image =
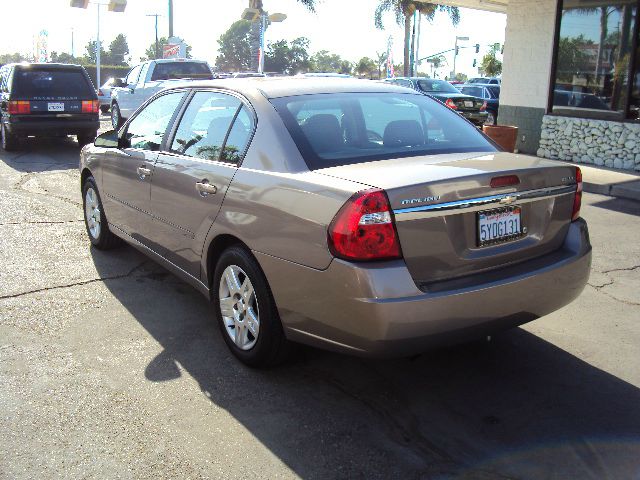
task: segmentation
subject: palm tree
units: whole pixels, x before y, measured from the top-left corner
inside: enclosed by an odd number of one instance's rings
[[[425,16],[429,22],[432,22],[437,11],[442,11],[447,13],[454,26],[458,24],[460,19],[459,9],[455,7],[430,3],[424,3],[414,0],[379,0],[374,16],[375,26],[380,29],[384,29],[382,17],[385,12],[394,12],[397,24],[404,26],[404,75],[409,76],[410,60],[410,48],[411,18],[416,11],[420,14]]]
[[[254,71],[258,71],[258,64],[257,51],[259,50],[260,40],[260,22],[252,22],[251,27],[250,39],[251,45],[252,60],[251,64]],[[296,0],[310,11],[315,13],[316,0]],[[263,0],[249,0],[249,8],[256,9],[263,13],[264,11],[263,4]]]

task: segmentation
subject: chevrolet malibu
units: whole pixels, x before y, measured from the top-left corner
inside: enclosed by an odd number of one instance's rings
[[[352,79],[312,78],[268,78],[188,82],[160,92],[139,108],[119,130],[104,133],[80,152],[81,185],[87,233],[94,248],[109,249],[127,241],[209,297],[225,342],[240,360],[254,367],[283,361],[292,341],[359,355],[411,355],[434,345],[462,341],[528,322],[568,304],[580,294],[588,279],[592,254],[586,222],[580,218],[582,180],[578,167],[504,152],[459,115],[427,96],[396,86]]]

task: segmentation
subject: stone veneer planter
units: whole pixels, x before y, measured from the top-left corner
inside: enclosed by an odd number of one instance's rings
[[[640,123],[625,123],[610,121],[585,119],[545,115],[542,121],[542,127],[540,143],[537,153],[539,157],[569,161],[621,169],[640,171]]]

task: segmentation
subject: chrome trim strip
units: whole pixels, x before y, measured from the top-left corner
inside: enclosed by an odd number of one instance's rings
[[[561,195],[575,192],[576,184],[570,185],[563,185],[519,192],[504,193],[495,195],[441,203],[405,208],[394,210],[394,215],[400,215],[421,212],[431,212],[437,215],[453,210],[479,209],[475,207],[483,207],[487,205],[494,204],[502,205],[501,200],[510,197],[515,201],[525,202],[545,198],[550,198]]]

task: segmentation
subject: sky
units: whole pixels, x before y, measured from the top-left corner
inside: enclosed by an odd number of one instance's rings
[[[364,56],[374,57],[376,52],[386,52],[389,36],[393,39],[392,51],[395,63],[402,63],[403,41],[403,29],[396,25],[393,14],[385,16],[385,30],[375,29],[373,17],[378,0],[319,0],[316,14],[309,12],[295,0],[264,0],[265,9],[272,13],[281,12],[288,16],[282,23],[273,23],[266,32],[266,42],[305,36],[310,40],[310,51],[328,50],[354,62]],[[42,29],[48,32],[48,51],[72,53],[72,35],[74,52],[78,56],[84,54],[86,44],[97,37],[97,5],[91,3],[87,9],[71,8],[69,0],[0,0],[4,3],[2,13],[5,19],[25,19],[26,21],[4,21],[0,33],[0,53],[33,52],[34,39]],[[474,48],[461,49],[456,61],[457,71],[476,77],[477,69],[472,66],[475,57],[479,61],[493,43],[503,43],[507,15],[461,8],[461,22],[454,28],[445,14],[438,14],[431,25],[423,17],[419,50],[420,57],[453,48],[456,36],[469,36],[469,41],[459,43],[460,46],[481,44],[480,53],[476,55]],[[181,37],[193,47],[192,56],[214,63],[217,53],[217,40],[240,15],[248,4],[247,0],[174,0],[174,35]],[[155,38],[154,18],[146,15],[158,13],[158,33],[160,37],[168,35],[167,0],[129,0],[124,13],[108,12],[105,6],[100,7],[100,36],[105,49],[118,33],[125,33],[134,65]],[[453,68],[453,54],[446,55],[447,63],[439,72],[442,77]],[[425,62],[420,70],[430,72],[430,68]]]

